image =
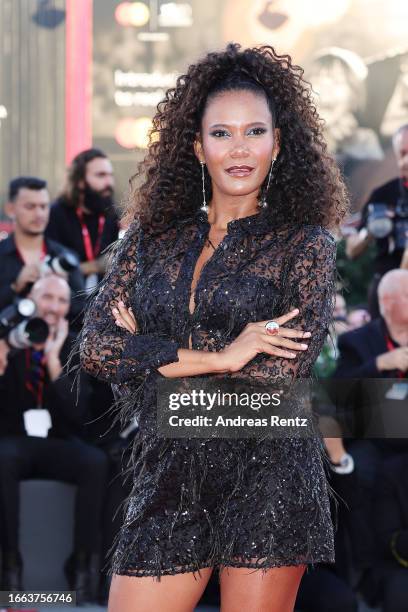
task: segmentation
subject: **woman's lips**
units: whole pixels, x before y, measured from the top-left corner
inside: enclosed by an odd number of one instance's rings
[[[226,172],[231,176],[240,177],[244,177],[249,175],[253,172],[254,168],[232,168],[230,169],[226,169]]]

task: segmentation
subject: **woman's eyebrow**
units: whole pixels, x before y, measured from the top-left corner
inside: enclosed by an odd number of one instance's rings
[[[209,128],[222,127],[229,127],[234,124],[215,123],[210,125]],[[267,126],[267,123],[266,123],[262,121],[254,121],[256,122],[251,122],[247,124],[243,124],[246,126],[244,127],[247,127],[251,125],[258,125]]]

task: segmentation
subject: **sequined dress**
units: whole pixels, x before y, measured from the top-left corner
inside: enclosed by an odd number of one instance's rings
[[[237,373],[229,374],[251,381],[311,376],[312,367],[327,336],[333,311],[335,288],[335,242],[329,230],[317,225],[291,225],[275,227],[269,209],[229,222],[225,237],[203,267],[195,291],[195,308],[192,315],[189,307],[194,269],[210,229],[206,214],[200,211],[162,231],[142,229],[135,220],[119,244],[109,271],[88,307],[81,339],[81,364],[89,373],[111,383],[119,399],[121,423],[137,416],[140,430],[134,444],[132,459],[133,489],[125,505],[123,525],[115,543],[109,573],[132,576],[157,576],[195,571],[205,567],[232,566],[265,569],[272,567],[334,561],[333,528],[329,505],[329,488],[325,474],[323,444],[321,438],[293,439],[169,439],[158,437],[155,427],[157,381],[163,376],[157,368],[178,361],[178,347],[218,352],[236,338],[248,322],[266,320],[298,307],[301,313],[285,326],[312,331],[307,352],[298,351],[295,360],[260,353]],[[140,330],[135,335],[115,325],[111,310],[119,299],[132,306]]]

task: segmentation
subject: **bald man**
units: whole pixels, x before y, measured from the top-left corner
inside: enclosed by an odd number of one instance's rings
[[[65,567],[70,588],[77,591],[77,600],[86,601],[89,597],[90,564],[91,556],[99,553],[102,504],[106,489],[107,460],[104,452],[84,442],[81,438],[87,417],[89,390],[83,377],[78,402],[73,384],[73,375],[64,375],[63,368],[67,362],[74,338],[68,330],[67,316],[70,306],[70,290],[65,278],[49,275],[36,280],[30,295],[37,307],[36,315],[47,322],[50,334],[44,344],[15,352],[9,359],[5,373],[0,379],[2,401],[0,412],[0,483],[1,541],[3,556],[2,590],[22,590],[22,559],[19,550],[19,480],[34,478],[59,480],[77,485],[73,552]]]
[[[404,399],[403,395],[408,376],[408,270],[397,269],[387,272],[381,279],[378,289],[380,316],[361,327],[339,336],[338,347],[340,354],[338,365],[333,378],[361,379],[361,394],[356,399],[354,417],[363,424],[364,434],[366,425],[374,423],[373,429],[378,431],[375,438],[373,433],[371,439],[355,439],[347,442],[347,451],[353,456],[361,490],[361,502],[359,506],[350,509],[353,550],[353,559],[357,568],[362,572],[361,590],[370,604],[375,606],[381,594],[377,593],[379,565],[381,561],[381,552],[376,546],[375,532],[376,526],[373,521],[373,496],[376,487],[381,487],[382,483],[377,481],[379,469],[387,459],[408,453],[408,428],[403,425],[398,429],[399,438],[382,435],[381,424],[383,416],[395,419],[393,409],[408,407],[408,394]],[[388,383],[377,379],[396,379],[401,395],[400,399],[386,399],[385,394],[389,387],[397,388],[393,381]]]
[[[388,272],[383,276],[379,284],[378,289],[380,316],[363,326],[340,336],[338,346],[340,353],[340,358],[334,377],[356,378],[407,377],[408,363],[408,270],[396,269]]]
[[[385,275],[381,280],[378,287],[378,296],[381,315],[385,321],[393,347],[384,353],[377,356],[376,361],[377,369],[381,372],[386,372],[397,370],[399,374],[404,373],[406,378],[408,367],[408,270],[400,269],[395,269]]]

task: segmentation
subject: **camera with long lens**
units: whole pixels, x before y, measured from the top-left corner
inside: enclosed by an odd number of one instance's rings
[[[50,273],[61,275],[67,274],[79,267],[80,261],[76,254],[67,251],[55,256],[47,255],[41,263],[40,274],[44,276]],[[19,294],[21,298],[28,295],[33,287],[34,283],[27,283],[23,289]]]
[[[404,188],[401,196],[397,202],[395,209],[391,209],[387,204],[381,203],[370,203],[368,207],[367,230],[377,239],[382,239],[390,236],[393,240],[390,251],[404,250],[408,244],[408,198]]]
[[[79,259],[74,253],[66,251],[59,255],[53,257],[48,254],[42,263],[42,271],[44,274],[49,272],[53,272],[56,274],[61,274],[68,273],[79,267],[80,263]]]
[[[46,322],[42,319],[34,316],[36,309],[35,303],[30,299],[25,298],[9,305],[0,312],[0,339],[6,338],[9,346],[15,349],[21,349],[30,347],[36,344],[41,344],[46,341],[49,333],[49,328]]]

